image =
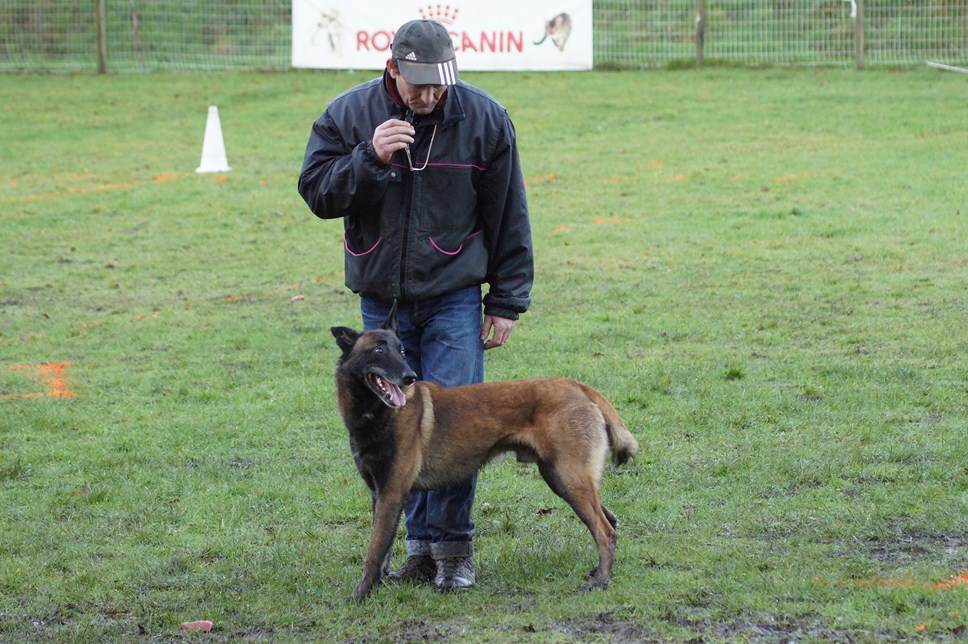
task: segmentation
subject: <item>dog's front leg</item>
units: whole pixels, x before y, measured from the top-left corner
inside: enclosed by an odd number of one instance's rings
[[[372,533],[365,560],[363,576],[353,593],[353,598],[357,600],[363,600],[368,597],[377,583],[381,580],[403,509],[405,494],[395,493],[391,494],[384,491],[375,495]]]
[[[382,579],[386,577],[390,574],[392,548],[388,548],[383,560],[380,571],[379,579]],[[375,522],[377,497],[377,494],[375,490],[371,488],[370,490],[371,494],[371,520]]]

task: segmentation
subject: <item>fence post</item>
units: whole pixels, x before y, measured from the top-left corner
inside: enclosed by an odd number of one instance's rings
[[[705,0],[697,0],[696,33],[696,66],[699,67],[703,64],[704,52],[705,27],[706,17],[706,4]]]
[[[856,13],[854,29],[855,70],[863,70],[864,64],[864,23],[865,5],[864,0],[856,0]]]
[[[98,73],[105,74],[106,72],[106,0],[95,0],[95,17],[97,29],[97,49]]]

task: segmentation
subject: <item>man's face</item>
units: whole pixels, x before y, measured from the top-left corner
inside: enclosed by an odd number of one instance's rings
[[[400,73],[395,63],[390,61],[387,66],[391,77],[395,80],[398,92],[405,105],[416,114],[423,115],[431,113],[447,88],[447,85],[413,85],[407,82]]]

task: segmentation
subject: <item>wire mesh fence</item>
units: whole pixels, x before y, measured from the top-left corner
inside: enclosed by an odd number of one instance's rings
[[[837,0],[830,2],[806,2],[796,3],[789,0],[783,2],[737,2],[727,3],[711,8],[707,18],[708,32],[705,53],[708,58],[751,64],[787,63],[792,64],[852,64],[854,60],[854,32],[856,21],[851,16],[851,5]]]
[[[865,57],[869,64],[902,65],[919,59],[961,65],[968,63],[968,0],[926,0],[922,2],[888,3],[866,2],[865,15],[868,26],[865,30],[866,49]]]
[[[105,48],[107,68],[111,71],[216,69],[225,68],[255,68],[286,69],[289,63],[291,36],[290,3],[223,0],[190,2],[171,0],[140,2],[133,0],[106,0],[105,5]],[[2,0],[0,4],[0,70],[73,71],[97,69],[97,3],[89,0],[81,3],[62,0]]]
[[[695,64],[699,44],[703,64],[854,66],[860,42],[865,66],[902,66],[934,61],[951,65],[968,65],[968,0],[864,0],[859,20],[856,0],[601,0],[594,2],[594,59],[596,67],[633,68]],[[250,0],[104,0],[104,56],[107,69],[113,72],[238,68],[283,70],[289,68],[291,49],[291,3]],[[0,71],[82,71],[98,69],[98,1],[0,0]],[[863,29],[861,42],[856,37],[859,24]]]

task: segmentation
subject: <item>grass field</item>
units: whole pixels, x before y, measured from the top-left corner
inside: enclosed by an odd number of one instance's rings
[[[721,69],[698,72],[465,75],[504,101],[517,125],[531,204],[538,270],[533,304],[509,345],[488,354],[488,380],[554,375],[582,379],[610,396],[643,446],[631,467],[606,471],[602,497],[620,519],[615,575],[606,593],[575,591],[595,557],[590,535],[531,467],[501,459],[482,473],[476,508],[478,587],[462,596],[442,596],[426,588],[383,588],[364,606],[345,601],[358,578],[370,524],[368,496],[353,467],[333,401],[332,369],[338,353],[327,328],[360,323],[357,298],[342,286],[341,225],[314,219],[294,190],[308,130],[327,99],[370,74],[263,74],[0,77],[0,250],[0,641],[127,641],[180,639],[182,622],[212,619],[214,631],[191,640],[394,641],[888,640],[964,638],[968,617],[968,86],[959,74]],[[231,173],[195,174],[209,104],[219,105]]]

